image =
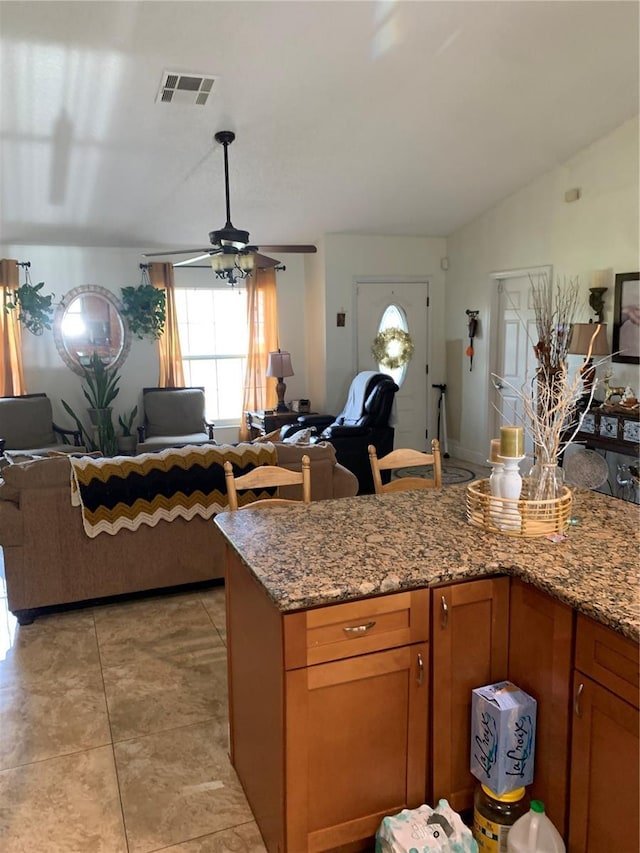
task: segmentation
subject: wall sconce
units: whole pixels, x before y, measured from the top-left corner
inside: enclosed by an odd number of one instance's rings
[[[589,289],[590,293],[589,298],[589,305],[597,316],[597,323],[602,324],[604,320],[604,295],[611,280],[612,269],[594,271],[592,275],[592,285]]]

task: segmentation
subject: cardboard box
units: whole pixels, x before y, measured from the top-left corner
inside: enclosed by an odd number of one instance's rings
[[[470,771],[473,775],[495,793],[500,795],[533,782],[536,720],[537,704],[535,699],[509,681],[503,681],[472,690],[472,702]]]

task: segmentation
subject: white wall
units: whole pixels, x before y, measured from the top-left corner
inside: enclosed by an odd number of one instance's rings
[[[327,396],[323,399],[311,400],[314,410],[337,414],[344,405],[350,383],[356,371],[356,351],[357,339],[355,282],[359,277],[376,276],[387,276],[391,278],[423,276],[431,278],[430,301],[430,339],[429,346],[430,382],[442,382],[445,370],[444,345],[445,280],[440,263],[445,253],[445,240],[440,238],[344,235],[332,235],[324,237],[324,321],[325,327],[324,352],[318,354],[317,361],[309,365],[310,372],[320,388],[322,383],[314,377],[316,372],[323,372]],[[336,313],[346,309],[346,323],[344,327],[336,327]],[[434,411],[436,398],[430,409],[429,425],[430,435],[434,435],[435,423]],[[316,317],[308,317],[311,323],[317,322]]]
[[[31,262],[30,275],[33,283],[45,281],[44,295],[53,292],[55,305],[69,290],[82,285],[99,285],[111,291],[120,299],[122,286],[139,285],[141,278],[140,265],[143,249],[131,249],[43,246],[0,245],[0,257]],[[86,404],[81,391],[82,379],[67,368],[56,350],[52,332],[46,331],[38,337],[23,329],[23,359],[27,392],[46,392],[52,401],[55,421],[65,426],[73,426],[59,400],[64,399],[83,420]],[[277,272],[281,346],[290,351],[296,375],[287,379],[287,400],[306,395],[308,385],[305,334],[305,295],[304,262],[302,256],[286,256],[286,271]],[[157,385],[159,372],[156,342],[145,339],[141,341],[134,337],[130,352],[121,369],[120,392],[114,404],[114,423],[118,414],[130,411],[137,402],[140,408],[142,387]],[[176,268],[176,282],[181,284],[206,283],[212,275],[208,270]],[[237,441],[237,428],[216,430],[216,440],[221,441]],[[24,273],[20,272],[20,283],[24,282]]]
[[[447,249],[450,265],[446,281],[446,326],[448,425],[451,453],[480,463],[487,458],[492,417],[489,406],[491,314],[496,285],[490,278],[491,273],[551,264],[558,279],[578,276],[584,296],[584,320],[589,319],[588,292],[593,271],[612,268],[613,273],[639,271],[639,152],[638,121],[636,117],[506,199],[448,238]],[[480,334],[476,340],[473,372],[469,372],[466,356],[467,308],[480,311]],[[612,364],[615,384],[631,384],[637,391],[640,381],[637,365]],[[613,277],[605,301],[609,338],[611,344],[614,292]],[[564,201],[565,190],[580,186],[582,195],[578,201],[569,204]]]

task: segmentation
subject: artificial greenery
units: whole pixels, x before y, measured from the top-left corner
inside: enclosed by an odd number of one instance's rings
[[[51,329],[54,309],[52,305],[53,293],[45,296],[40,293],[44,285],[44,281],[34,285],[28,280],[13,292],[13,299],[5,305],[7,311],[17,309],[19,322],[35,335],[41,335],[45,329]]]
[[[114,455],[117,451],[117,439],[111,417],[110,405],[118,394],[120,377],[117,371],[113,368],[106,366],[96,351],[94,351],[88,367],[83,365],[82,369],[85,383],[82,387],[82,391],[89,404],[90,410],[96,410],[94,427],[97,440],[94,440],[94,433],[86,429],[78,417],[66,401],[62,400],[62,404],[67,412],[74,420],[78,428],[82,433],[87,447],[91,450],[99,450],[105,455]]]
[[[137,287],[129,286],[121,288],[123,305],[122,314],[126,319],[132,333],[141,339],[147,336],[153,339],[160,338],[164,330],[166,318],[166,295],[164,290],[160,290],[149,283],[143,283]]]
[[[118,421],[121,428],[123,436],[132,436],[132,425],[138,411],[137,405],[136,404],[129,414],[130,415],[118,415]]]
[[[374,340],[371,351],[378,364],[389,369],[395,369],[404,365],[411,359],[414,351],[414,345],[410,336],[406,331],[396,327],[389,327],[378,334]]]

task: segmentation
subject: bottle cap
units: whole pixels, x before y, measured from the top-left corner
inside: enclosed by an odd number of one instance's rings
[[[544,814],[545,812],[545,808],[543,802],[539,800],[532,800],[530,804],[530,808],[533,812]]]
[[[515,802],[521,799],[525,794],[525,788],[521,787],[505,793],[498,795],[485,785],[481,784],[482,789],[486,795],[500,802]]]

